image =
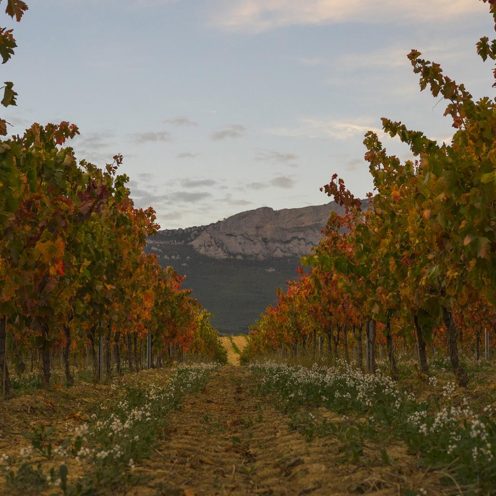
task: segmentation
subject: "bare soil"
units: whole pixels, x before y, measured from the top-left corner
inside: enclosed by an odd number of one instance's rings
[[[418,468],[417,460],[400,445],[389,446],[387,462],[377,446],[366,446],[360,461],[354,464],[343,461],[343,445],[334,437],[324,437],[310,441],[289,426],[291,418],[274,407],[270,399],[256,395],[254,379],[249,370],[241,367],[226,366],[214,375],[203,392],[187,397],[181,409],[172,414],[167,424],[165,437],[158,445],[152,457],[134,469],[134,473],[141,482],[125,493],[130,496],[257,495],[348,495],[357,494],[392,495],[407,494],[405,490],[423,487],[429,494],[445,494],[436,476]]]
[[[442,475],[420,468],[418,460],[400,443],[384,440],[381,446],[367,440],[358,460],[349,461],[349,448],[340,436],[330,434],[310,440],[293,428],[291,413],[283,413],[272,398],[258,395],[256,388],[256,379],[247,368],[229,365],[215,372],[203,392],[186,396],[180,410],[173,412],[164,422],[164,437],[158,441],[151,457],[132,470],[136,484],[108,494],[135,496],[266,495],[340,495],[367,494],[379,496],[418,494],[421,487],[429,495],[458,494],[443,487],[439,481]],[[53,439],[62,440],[87,418],[100,402],[110,400],[117,393],[108,385],[83,384],[70,388],[54,388],[0,402],[0,453],[15,454],[30,443],[24,435],[42,424],[53,429]],[[313,416],[345,426],[351,421],[322,408],[312,410]],[[143,381],[161,372],[148,371],[141,374],[136,380]],[[71,474],[79,475],[84,468],[74,465],[68,460]],[[7,495],[4,481],[0,481],[0,495]]]
[[[62,386],[55,386],[48,390],[41,389],[31,394],[27,394],[4,401],[0,401],[0,453],[10,454],[17,453],[21,447],[30,445],[26,435],[37,427],[42,426],[52,429],[59,437],[63,437],[65,433],[71,432],[74,428],[87,420],[89,415],[104,398],[108,398],[113,393],[109,385],[82,384],[69,388]]]

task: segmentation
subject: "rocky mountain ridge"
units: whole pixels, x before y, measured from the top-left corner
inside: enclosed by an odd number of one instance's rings
[[[292,257],[300,257],[309,253],[312,247],[318,243],[321,237],[321,232],[326,223],[331,211],[337,211],[338,207],[334,202],[324,205],[290,209],[274,210],[268,207],[263,207],[253,210],[239,213],[221,221],[208,225],[184,229],[166,230],[161,231],[150,240],[150,246],[157,251],[165,245],[190,245],[196,253],[219,260],[235,259],[254,260],[260,261]]]

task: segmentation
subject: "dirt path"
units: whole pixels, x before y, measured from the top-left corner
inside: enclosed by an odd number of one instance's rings
[[[239,335],[237,336],[222,336],[220,339],[227,352],[228,363],[231,365],[240,366],[240,354],[246,345],[247,341],[245,336]]]
[[[328,439],[318,439],[308,443],[298,432],[290,430],[288,417],[274,408],[269,401],[253,393],[253,378],[248,370],[242,367],[226,366],[215,375],[202,393],[187,398],[181,410],[173,414],[169,420],[165,438],[157,448],[153,457],[136,468],[134,472],[143,482],[128,492],[129,496],[249,495],[344,495],[355,494],[400,495],[400,481],[394,474],[398,468],[388,466],[386,471],[380,468],[380,455],[373,454],[361,465],[339,464],[340,446]]]

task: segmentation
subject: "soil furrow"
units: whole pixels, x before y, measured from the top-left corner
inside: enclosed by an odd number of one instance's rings
[[[249,370],[238,367],[223,367],[211,380],[203,392],[186,399],[180,411],[171,415],[164,440],[160,443],[153,457],[136,468],[134,472],[141,482],[127,492],[130,496],[217,495],[272,495],[276,496],[364,494],[389,495],[398,494],[398,486],[394,481],[370,480],[372,469],[339,463],[340,447],[330,439],[318,439],[309,443],[297,432],[290,429],[288,416],[280,412],[266,399],[254,393],[254,380]]]

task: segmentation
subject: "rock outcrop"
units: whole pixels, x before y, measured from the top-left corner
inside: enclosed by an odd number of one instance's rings
[[[266,207],[240,213],[219,222],[205,226],[180,231],[181,236],[171,236],[174,231],[163,231],[154,239],[157,241],[177,243],[179,238],[184,243],[190,244],[197,253],[214,259],[241,259],[266,260],[274,258],[299,257],[309,253],[312,247],[317,244],[321,236],[321,231],[325,224],[331,211],[337,208],[335,203],[324,205],[290,209],[276,210]]]

